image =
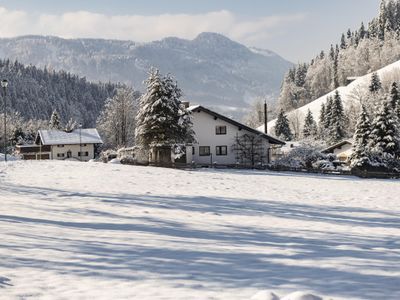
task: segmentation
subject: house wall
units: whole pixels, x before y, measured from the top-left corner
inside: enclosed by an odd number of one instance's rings
[[[232,149],[235,142],[236,135],[253,134],[243,129],[241,130],[236,126],[232,125],[232,124],[220,119],[216,119],[211,115],[203,111],[193,110],[192,115],[193,129],[195,133],[196,143],[192,144],[195,149],[193,156],[192,154],[192,146],[188,146],[186,150],[186,157],[187,163],[195,162],[197,164],[210,164],[214,163],[221,164],[235,164],[237,160],[235,151]],[[199,156],[199,146],[210,146],[210,156]],[[222,156],[216,155],[216,146],[227,146],[227,156]],[[222,135],[216,135],[216,126],[226,126],[227,130],[226,134]],[[269,143],[266,139],[262,139],[265,141],[265,146],[266,152],[269,147]]]
[[[58,145],[52,145],[51,150],[51,159],[58,160],[63,160],[67,158],[67,152],[71,150],[71,156],[72,158],[76,158],[77,160],[88,161],[94,158],[94,145],[92,144],[87,144],[84,146],[85,144],[82,144],[82,149],[79,144],[75,145],[65,145],[62,147],[58,147]],[[88,152],[88,156],[85,156],[79,157],[78,154],[80,151],[84,152]],[[57,153],[58,154],[62,154],[63,152],[64,156],[65,157],[58,157]]]
[[[352,153],[352,145],[348,143],[343,145],[339,148],[335,148],[333,152],[340,160],[347,160],[348,158]]]

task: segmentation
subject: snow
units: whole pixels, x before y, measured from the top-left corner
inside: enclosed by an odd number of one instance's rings
[[[363,180],[353,177],[326,176],[244,170],[181,170],[108,164],[55,161],[14,161],[0,164],[0,299],[215,299],[250,299],[263,291],[268,290],[282,297],[299,290],[327,299],[400,299],[399,279],[400,273],[400,208],[398,204],[400,185],[396,180]],[[299,292],[290,299],[304,295]]]
[[[71,132],[67,132],[60,130],[38,130],[41,137],[42,141],[44,145],[70,144],[78,144],[82,143],[93,144],[103,144],[102,140],[99,135],[99,134],[95,128],[88,128],[84,129],[76,129]]]
[[[372,73],[367,74],[367,75],[359,77],[348,85],[340,87],[321,97],[297,109],[303,119],[307,114],[309,108],[312,113],[315,120],[318,122],[322,103],[326,104],[327,97],[329,96],[333,97],[335,94],[335,90],[339,91],[343,103],[345,107],[352,102],[357,101],[352,95],[355,90],[368,88],[371,78]],[[380,78],[384,78],[385,74],[392,72],[398,69],[400,70],[400,60],[377,71]],[[269,121],[268,124],[268,132],[270,132],[275,125],[276,119]],[[257,128],[260,131],[264,132],[264,125]]]

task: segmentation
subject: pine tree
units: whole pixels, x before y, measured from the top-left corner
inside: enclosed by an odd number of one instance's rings
[[[379,110],[377,114],[372,123],[372,127],[370,143],[371,150],[383,159],[400,158],[400,135],[398,118],[395,115],[391,105],[390,101],[383,101]]]
[[[362,110],[358,119],[354,136],[353,137],[353,152],[350,157],[352,167],[361,167],[366,166],[370,163],[370,159],[369,142],[371,130],[371,124],[366,110],[364,106],[362,106]]]
[[[365,26],[363,22],[362,21],[359,31],[359,38],[362,39],[367,38],[367,34],[368,34],[365,28]]]
[[[382,89],[382,85],[380,79],[380,78],[377,72],[373,72],[375,73],[372,73],[371,80],[369,87],[369,91],[373,93],[375,93]]]
[[[331,111],[328,130],[329,138],[329,142],[332,144],[339,142],[346,136],[345,123],[346,119],[345,117],[344,110],[341,98],[339,92],[336,90],[331,106]]]
[[[325,120],[326,122],[326,110],[324,102],[323,104],[322,102],[321,106],[319,118],[319,135],[322,140],[325,135],[326,125]]]
[[[282,108],[278,116],[275,126],[275,135],[278,137],[280,137],[286,141],[292,140],[293,136],[290,128],[289,121]]]
[[[310,109],[308,109],[308,112],[305,118],[303,130],[303,137],[306,138],[314,138],[317,136],[318,130],[317,125],[313,117],[312,113]]]
[[[346,49],[347,45],[346,44],[346,39],[344,34],[343,33],[341,37],[340,48],[342,49]],[[351,33],[350,36],[351,38]]]
[[[386,4],[386,0],[381,0],[379,17],[378,18],[378,37],[382,42],[385,38],[385,29],[387,21],[387,15]]]
[[[151,69],[149,78],[146,81],[146,92],[141,96],[139,106],[139,111],[136,118],[137,126],[135,131],[136,143],[146,149],[161,147],[170,147],[171,149],[176,146],[192,141],[194,134],[191,128],[192,123],[187,109],[182,106],[180,99],[182,94],[175,81],[169,75],[162,77],[157,69]]]
[[[328,95],[325,108],[324,123],[324,128],[326,129],[330,128],[330,126],[332,122],[332,117],[333,101],[334,101],[333,97],[329,96]]]
[[[57,111],[55,110],[54,110],[51,116],[49,123],[49,128],[55,130],[61,130],[62,126],[60,122],[60,117]]]
[[[400,97],[397,83],[395,82],[393,82],[391,88],[390,94],[391,100],[392,109],[397,113],[398,109],[400,105]]]

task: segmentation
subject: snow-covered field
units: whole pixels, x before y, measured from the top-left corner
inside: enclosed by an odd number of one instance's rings
[[[271,290],[280,297],[296,291],[306,291],[328,299],[400,299],[400,180],[363,180],[351,177],[318,176],[288,173],[272,173],[259,171],[205,170],[188,171],[94,163],[64,162],[31,162],[15,161],[0,165],[0,299],[252,299],[268,299],[270,294],[262,290]]]

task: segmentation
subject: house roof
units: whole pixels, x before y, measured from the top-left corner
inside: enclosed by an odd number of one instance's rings
[[[195,105],[197,106],[191,106],[187,109],[193,112],[194,111],[202,111],[207,113],[215,117],[225,121],[233,125],[246,130],[252,133],[259,135],[264,138],[268,139],[271,144],[285,145],[285,142],[282,141],[264,133],[256,129],[250,127],[220,114],[210,110],[200,105]]]
[[[87,144],[102,144],[103,142],[101,138],[98,133],[97,129],[93,128],[87,129],[76,129],[70,132],[67,132],[59,130],[39,130],[37,140],[39,136],[43,145],[54,145],[63,144],[67,145],[84,143]]]
[[[352,141],[348,140],[344,140],[327,148],[322,151],[322,153],[329,153],[333,151],[333,150],[346,144],[348,144],[352,145],[353,143]]]

